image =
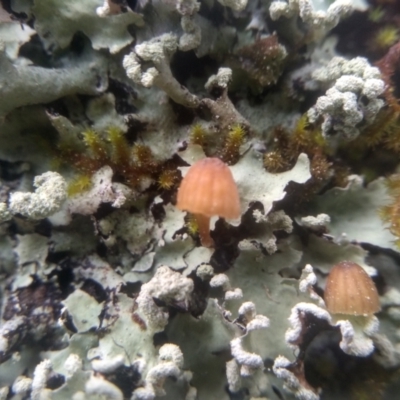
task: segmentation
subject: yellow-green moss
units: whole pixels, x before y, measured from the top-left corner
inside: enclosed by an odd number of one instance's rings
[[[123,131],[115,127],[110,127],[104,132],[98,132],[92,129],[88,129],[82,132],[82,143],[84,146],[80,147],[79,143],[62,141],[58,145],[55,151],[55,158],[60,163],[71,166],[79,171],[81,175],[89,177],[100,168],[106,165],[110,166],[114,173],[115,178],[132,187],[139,187],[144,180],[152,180],[157,181],[157,177],[160,172],[160,166],[149,147],[143,144],[136,143],[132,146],[128,142]],[[81,190],[79,184],[76,189],[71,189],[72,192]]]
[[[72,197],[82,193],[90,189],[92,185],[91,178],[90,176],[86,175],[79,175],[73,180],[68,184],[67,192],[69,197]]]
[[[178,177],[177,170],[167,169],[161,172],[158,178],[158,184],[159,188],[166,190],[168,190],[172,189],[177,181]]]
[[[201,124],[196,124],[191,128],[190,137],[190,143],[199,145],[203,147],[205,146],[206,142],[207,133],[204,128]]]
[[[387,49],[391,46],[395,44],[399,39],[399,31],[396,27],[391,25],[387,25],[378,30],[376,34],[375,34],[373,38],[372,45],[374,48],[381,49]]]
[[[109,142],[111,146],[111,158],[114,163],[129,163],[130,156],[129,152],[130,148],[125,138],[124,133],[120,129],[115,127],[112,127],[107,130],[108,138]]]
[[[400,248],[400,174],[394,174],[386,180],[386,185],[391,201],[389,204],[381,208],[379,212],[381,217],[383,221],[389,225],[389,230],[397,239],[395,242],[396,246]]]
[[[232,165],[237,162],[240,156],[240,146],[244,143],[246,134],[245,129],[240,124],[236,124],[229,130],[226,136],[225,140],[221,154],[221,159],[228,164]]]
[[[193,215],[189,215],[187,218],[185,225],[189,234],[193,236],[197,234],[198,232],[198,224],[196,219]]]

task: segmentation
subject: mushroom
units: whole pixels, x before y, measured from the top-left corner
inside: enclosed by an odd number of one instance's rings
[[[236,183],[228,166],[218,158],[204,158],[192,165],[181,183],[178,191],[177,200],[177,208],[194,214],[198,225],[199,233],[202,245],[206,247],[213,247],[213,241],[210,235],[210,230],[209,225],[211,216],[217,216],[229,219],[237,219],[240,215],[240,202]]]
[[[370,277],[360,265],[350,261],[344,261],[335,265],[331,270],[327,279],[326,286],[324,294],[324,298],[328,311],[333,314],[359,315],[368,316],[380,311],[380,303],[379,298],[375,284]]]

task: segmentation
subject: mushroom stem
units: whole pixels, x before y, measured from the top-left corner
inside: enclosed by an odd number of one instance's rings
[[[202,214],[195,214],[196,222],[197,220],[198,229],[202,245],[205,247],[213,247],[214,243],[214,242],[210,235],[210,217],[206,216]]]

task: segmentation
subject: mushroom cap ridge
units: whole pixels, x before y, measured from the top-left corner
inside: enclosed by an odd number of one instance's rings
[[[183,179],[179,188],[177,198],[177,208],[196,214],[200,214],[211,217],[216,215],[228,219],[237,219],[240,215],[240,201],[237,186],[234,180],[231,172],[228,166],[218,158],[204,158],[192,165]]]
[[[355,263],[350,261],[342,261],[334,266],[331,270],[326,283],[324,298],[328,311],[333,314],[360,315],[372,315],[380,310],[380,305],[379,298],[375,284],[362,267]]]

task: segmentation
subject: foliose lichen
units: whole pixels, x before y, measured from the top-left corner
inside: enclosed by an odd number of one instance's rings
[[[199,2],[195,0],[112,1],[17,0],[0,5],[0,94],[0,399],[19,400],[23,398],[65,400],[129,399],[206,400],[258,399],[393,398],[397,393],[400,364],[400,286],[398,243],[398,169],[400,112],[399,79],[398,7],[388,2],[291,0],[287,1],[224,0]],[[234,221],[211,217],[210,231],[215,247],[202,247],[195,216],[176,208],[177,191],[190,166],[206,157],[218,157],[232,173],[240,198],[240,215]],[[372,316],[334,315],[327,310],[324,299],[327,277],[333,266],[344,261],[358,264],[370,277],[379,295],[381,310]]]

